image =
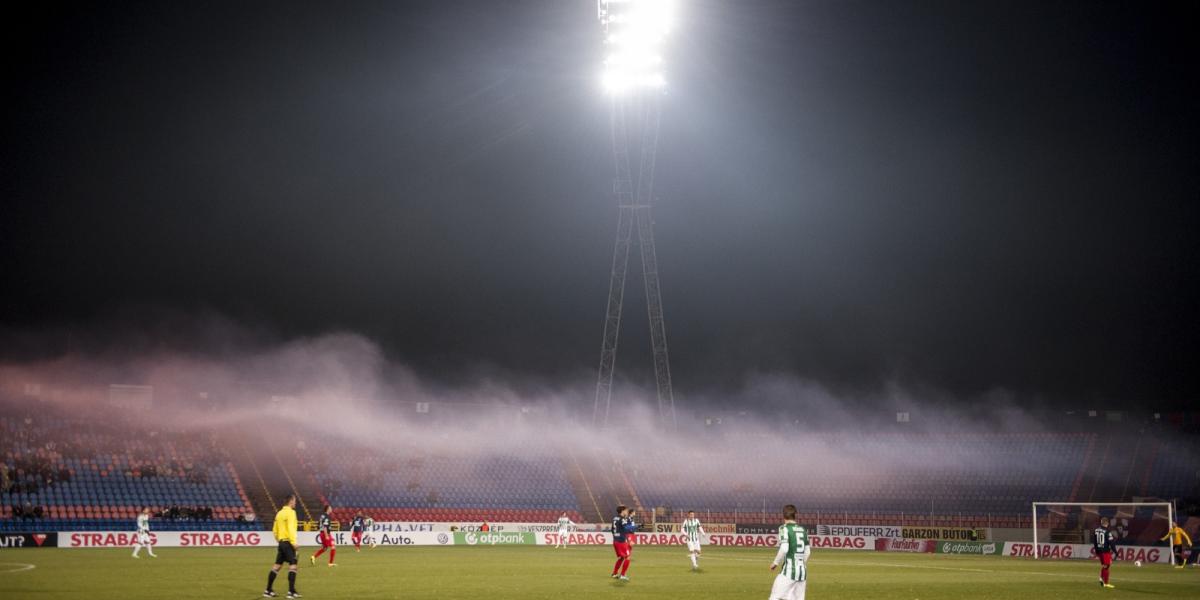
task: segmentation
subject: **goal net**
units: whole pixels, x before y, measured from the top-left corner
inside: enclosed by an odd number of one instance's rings
[[[1166,534],[1174,518],[1173,505],[1167,502],[1136,502],[1126,503],[1032,502],[1032,558],[1088,558],[1092,555],[1093,531],[1098,527],[1102,517],[1109,517],[1111,529],[1117,534],[1116,560],[1169,563],[1174,563],[1173,549],[1159,540]]]

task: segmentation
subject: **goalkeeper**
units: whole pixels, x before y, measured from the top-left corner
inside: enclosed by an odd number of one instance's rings
[[[783,508],[784,523],[779,529],[779,548],[775,558],[770,567],[772,571],[782,564],[782,570],[776,577],[771,590],[770,600],[804,600],[805,596],[807,574],[806,563],[811,553],[807,532],[804,527],[796,523],[797,508],[790,504]]]
[[[1171,545],[1174,556],[1174,564],[1176,568],[1183,568],[1185,564],[1183,552],[1185,548],[1192,545],[1192,541],[1190,537],[1175,521],[1168,530],[1167,534],[1159,540],[1164,541],[1171,540]]]

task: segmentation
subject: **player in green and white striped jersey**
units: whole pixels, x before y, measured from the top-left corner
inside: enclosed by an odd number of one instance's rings
[[[773,571],[782,564],[782,571],[776,577],[771,590],[770,600],[804,600],[807,576],[806,564],[811,551],[807,531],[796,523],[796,506],[789,504],[784,507],[783,514],[785,522],[779,529],[779,549],[770,567]]]
[[[150,535],[150,526],[149,524],[151,512],[149,507],[145,507],[141,513],[137,516],[137,528],[136,539],[132,556],[134,558],[139,558],[139,553],[142,548],[145,548],[150,556],[156,558],[157,556],[153,551]]]
[[[696,517],[694,511],[688,511],[688,518],[683,521],[681,528],[685,536],[688,549],[688,555],[691,561],[693,571],[698,569],[698,559],[701,552],[701,538],[705,533],[700,521]]]
[[[568,536],[569,533],[575,525],[568,516],[565,511],[558,520],[558,541],[556,544],[555,548],[561,547],[566,548]]]

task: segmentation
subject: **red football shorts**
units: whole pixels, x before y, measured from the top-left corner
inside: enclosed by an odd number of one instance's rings
[[[628,558],[631,553],[631,546],[629,542],[620,542],[614,541],[613,545],[616,556],[623,558]]]
[[[333,537],[331,534],[324,532],[319,532],[317,538],[322,547],[327,548],[332,548],[335,546]]]
[[[1097,554],[1103,566],[1111,566],[1113,558],[1113,553],[1108,551]]]

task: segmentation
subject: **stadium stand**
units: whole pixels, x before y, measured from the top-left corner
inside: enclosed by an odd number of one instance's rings
[[[831,515],[841,515],[841,520],[879,522],[881,518],[903,524],[923,524],[929,521],[976,523],[987,516],[1008,523],[1021,523],[1029,509],[1030,498],[1071,498],[1072,483],[1078,478],[1090,434],[880,434],[869,436],[826,434],[798,436],[788,457],[770,456],[759,451],[755,440],[733,437],[720,444],[690,450],[686,461],[677,456],[658,454],[628,472],[644,506],[678,510],[700,506],[711,512],[710,520],[756,522],[760,516],[773,521],[777,506],[792,502],[804,508],[811,518],[828,522]],[[751,465],[775,465],[792,475],[775,478],[753,477],[755,481],[774,481],[767,487],[738,478]],[[886,455],[891,468],[886,471],[861,468]],[[670,472],[656,468],[660,463],[674,466]]]
[[[450,439],[439,449],[410,443],[371,445],[283,431],[272,442],[251,428],[218,436],[204,431],[171,431],[139,424],[122,415],[66,413],[10,402],[0,418],[0,531],[129,529],[141,506],[151,506],[156,530],[217,530],[262,529],[284,494],[298,493],[310,518],[327,502],[335,505],[335,518],[346,522],[359,509],[379,521],[460,522],[553,522],[564,510],[576,522],[604,522],[615,504],[625,503],[666,520],[679,520],[682,511],[697,509],[704,521],[722,523],[775,523],[779,505],[792,502],[801,508],[800,519],[810,523],[1028,527],[1030,499],[1097,501],[1097,479],[1111,472],[1130,495],[1188,499],[1200,498],[1200,459],[1195,445],[1168,446],[1150,433],[1130,432],[1097,445],[1097,433],[962,434],[958,433],[804,433],[787,442],[786,454],[753,435],[730,432],[698,438],[692,447],[663,446],[624,456],[618,448],[562,448],[542,439],[472,440],[469,449]]]
[[[411,446],[386,449],[360,447],[339,449],[336,453],[313,452],[311,448],[329,447],[330,443],[302,444],[296,449],[302,463],[312,475],[321,491],[323,501],[336,506],[335,515],[344,521],[360,509],[377,520],[416,521],[479,521],[554,522],[565,509],[574,520],[582,519],[578,509],[578,500],[564,477],[562,465],[550,446],[531,441],[501,449],[482,461]]]
[[[102,425],[94,420],[32,414],[0,417],[0,451],[3,457],[0,493],[0,530],[26,530],[32,527],[42,530],[128,529],[142,507],[149,506],[156,514],[155,529],[226,530],[258,528],[240,518],[250,512],[243,490],[221,448],[201,434],[138,430]]]
[[[1168,498],[1200,498],[1200,458],[1200,446],[1193,444],[1171,446],[1158,442],[1154,456],[1153,465],[1146,475],[1142,491]]]

